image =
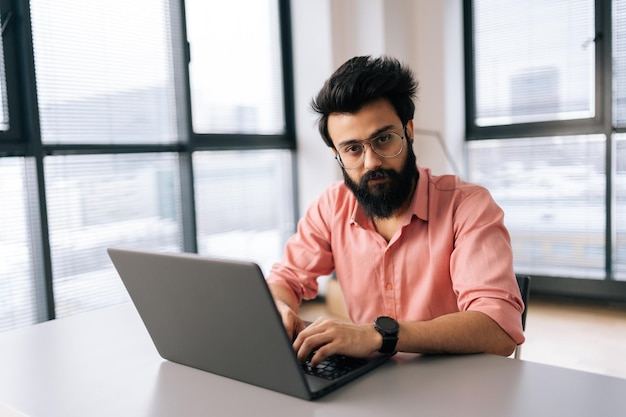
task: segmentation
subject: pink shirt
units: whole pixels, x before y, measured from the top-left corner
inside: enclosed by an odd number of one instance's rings
[[[433,176],[428,168],[420,168],[417,189],[401,226],[389,242],[377,233],[372,222],[358,204],[352,192],[341,182],[333,184],[322,193],[299,222],[297,232],[287,243],[283,260],[272,267],[268,282],[284,284],[299,300],[315,298],[318,291],[317,277],[335,273],[340,284],[349,316],[356,323],[371,323],[377,316],[386,315],[401,321],[424,321],[450,313],[469,310],[481,311],[497,322],[518,344],[525,341],[520,320],[523,305],[513,270],[510,237],[503,223],[503,212],[485,188],[465,182],[453,175]]]

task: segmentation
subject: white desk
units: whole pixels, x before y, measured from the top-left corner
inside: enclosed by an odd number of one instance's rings
[[[476,355],[452,357],[423,357],[415,355],[398,355],[394,360],[351,384],[314,402],[305,401],[165,361],[160,358],[132,305],[121,305],[0,334],[0,402],[31,417],[166,416],[359,416],[406,416],[555,417],[626,416],[626,380],[489,355]]]

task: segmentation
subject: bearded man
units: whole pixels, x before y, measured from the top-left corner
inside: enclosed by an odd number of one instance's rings
[[[523,304],[513,270],[510,236],[503,223],[503,212],[486,189],[451,175],[434,176],[428,168],[417,166],[413,146],[413,121],[417,83],[410,69],[393,58],[361,56],[347,60],[326,82],[311,105],[319,115],[319,132],[342,169],[344,181],[331,185],[319,196],[299,222],[296,234],[288,240],[283,259],[272,267],[267,281],[299,360],[310,360],[313,366],[334,353],[364,358],[374,352],[391,353],[398,351],[420,353],[490,353],[507,356],[524,340],[521,322]],[[297,314],[302,300],[315,298],[318,293],[317,278],[335,272],[351,322],[320,318],[307,327]]]

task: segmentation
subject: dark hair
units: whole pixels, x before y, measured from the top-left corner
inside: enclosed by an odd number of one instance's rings
[[[334,147],[333,143],[328,132],[328,116],[333,113],[355,113],[365,105],[377,99],[384,98],[389,100],[404,126],[413,119],[415,108],[414,102],[418,85],[410,68],[402,64],[396,59],[385,56],[374,58],[370,56],[357,56],[349,60],[337,69],[325,83],[311,104],[312,109],[320,115],[318,122],[318,128],[323,139],[329,147]]]

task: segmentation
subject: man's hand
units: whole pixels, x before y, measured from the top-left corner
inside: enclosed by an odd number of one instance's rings
[[[294,342],[293,346],[300,361],[306,361],[315,350],[315,353],[311,359],[311,365],[315,366],[329,356],[336,354],[341,354],[356,357],[365,357],[378,350],[382,344],[382,336],[377,332],[372,324],[352,324],[325,318],[320,318],[300,332]]]
[[[282,319],[283,324],[288,334],[289,338],[293,341],[296,337],[306,326],[303,321],[293,309],[286,303],[277,299],[276,304],[277,308]]]
[[[295,297],[288,288],[278,284],[270,284],[269,287],[271,293],[278,311],[281,317],[284,326],[288,334],[289,338],[293,341],[301,330],[302,330],[306,327],[302,319],[298,315],[298,308],[299,304]]]

